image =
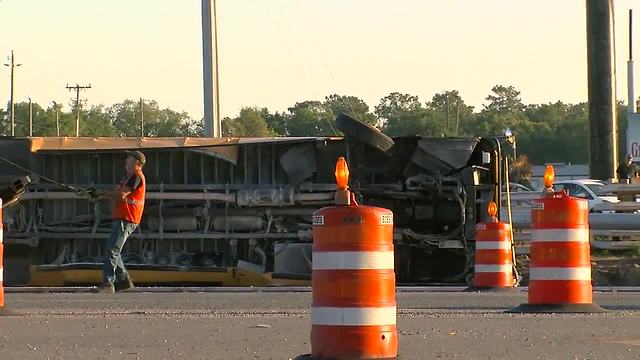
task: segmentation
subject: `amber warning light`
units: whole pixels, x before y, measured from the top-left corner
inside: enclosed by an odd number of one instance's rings
[[[335,174],[337,186],[338,190],[347,190],[348,188],[349,174],[349,170],[346,161],[344,157],[340,157],[337,162],[336,167]]]
[[[552,165],[547,165],[544,174],[544,184],[546,189],[551,189],[555,180],[555,173],[554,169]]]
[[[498,210],[497,205],[495,202],[491,201],[492,202],[489,202],[487,209],[488,216],[491,218],[496,218],[497,216],[497,212]]]

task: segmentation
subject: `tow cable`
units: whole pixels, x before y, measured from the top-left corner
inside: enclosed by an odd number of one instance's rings
[[[6,188],[0,189],[0,197],[2,200],[2,209],[7,208],[17,204],[21,196],[26,191],[25,186],[31,183],[31,178],[28,176],[21,177],[12,184]],[[6,162],[12,166],[27,172],[28,173],[36,176],[41,179],[68,190],[81,197],[88,193],[88,190],[84,189],[80,189],[60,182],[42,175],[16,163],[0,155],[0,160]]]
[[[56,185],[60,187],[71,191],[75,193],[81,193],[85,189],[79,189],[75,187],[62,183],[40,174],[28,168],[22,166],[0,155],[0,160],[5,162],[17,168],[27,172],[36,176],[39,178]]]

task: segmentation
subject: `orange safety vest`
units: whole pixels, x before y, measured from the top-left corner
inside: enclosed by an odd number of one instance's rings
[[[116,200],[114,210],[114,220],[121,220],[137,224],[139,224],[141,220],[144,208],[146,188],[146,180],[144,175],[141,170],[134,173],[140,176],[141,180],[141,184],[137,189],[133,189],[131,193],[121,200]],[[119,187],[120,192],[124,188],[131,175],[126,175],[122,180]]]

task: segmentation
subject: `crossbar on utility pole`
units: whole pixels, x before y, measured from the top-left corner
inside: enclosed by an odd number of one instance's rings
[[[75,103],[76,111],[76,137],[80,137],[80,112],[81,108],[80,103],[80,91],[88,89],[92,88],[91,87],[91,85],[82,86],[77,84],[74,86],[69,86],[67,83],[66,88],[71,91],[74,90],[76,93]]]
[[[15,51],[11,50],[10,63],[6,63],[3,65],[10,67],[10,109],[11,131],[10,130],[11,136],[15,136],[15,112],[14,91],[14,87],[15,83],[14,82],[15,76],[14,71],[15,67],[21,66],[23,64],[15,64],[15,57],[14,52]]]

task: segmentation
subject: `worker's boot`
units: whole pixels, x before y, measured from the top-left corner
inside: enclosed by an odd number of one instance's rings
[[[118,292],[130,289],[134,287],[134,285],[130,277],[127,274],[127,276],[123,281],[119,281],[115,283],[114,288],[115,291]]]
[[[113,284],[103,284],[99,286],[98,285],[96,292],[96,293],[105,294],[114,294],[115,292],[115,288]]]

